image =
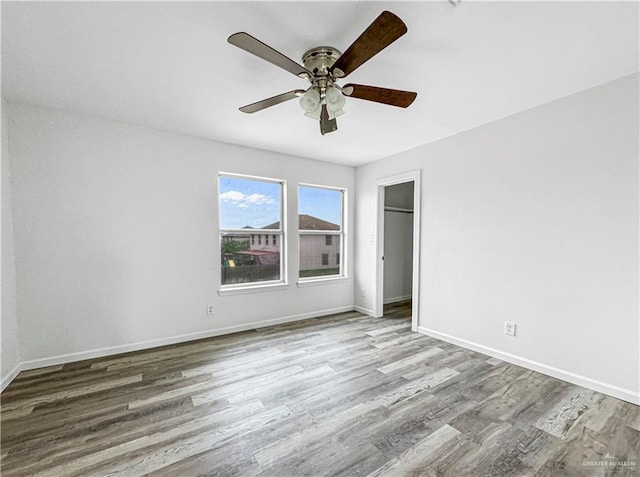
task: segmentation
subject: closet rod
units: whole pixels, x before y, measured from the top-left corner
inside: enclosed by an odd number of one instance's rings
[[[413,211],[412,209],[393,207],[389,206],[385,206],[384,209],[385,211],[394,212],[408,213],[412,215]]]

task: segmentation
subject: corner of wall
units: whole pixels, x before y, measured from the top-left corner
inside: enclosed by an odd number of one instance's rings
[[[1,265],[2,275],[0,280],[2,293],[1,326],[0,334],[1,338],[1,360],[0,391],[4,389],[15,377],[20,371],[20,357],[18,337],[18,323],[16,301],[16,278],[13,227],[13,215],[8,136],[7,113],[6,115],[7,104],[4,98],[1,98],[0,108],[1,112],[1,169],[2,235],[1,239],[2,245]]]

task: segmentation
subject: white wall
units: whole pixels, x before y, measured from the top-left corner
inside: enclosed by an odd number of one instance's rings
[[[376,179],[409,170],[422,169],[421,276],[419,326],[422,331],[498,355],[557,376],[638,402],[639,381],[638,232],[638,78],[636,74],[357,169],[356,248],[356,287],[365,287],[365,297],[356,296],[356,306],[373,308],[375,245],[368,240],[375,231]],[[512,338],[503,334],[504,320],[516,321],[518,335]]]
[[[384,218],[384,275],[383,298],[385,304],[404,300],[411,298],[412,288],[413,233],[413,215],[408,213],[389,211],[385,211]]]
[[[288,247],[289,288],[285,290],[219,297],[220,269],[217,232],[217,171],[241,173],[283,179],[288,182],[287,216],[292,232],[297,226],[296,184],[302,182],[343,187],[353,192],[354,169],[126,125],[68,113],[9,103],[9,135],[11,139],[18,309],[21,331],[21,357],[29,367],[241,329],[283,318],[295,319],[354,307],[352,278],[323,286],[299,288],[295,285],[298,263],[295,235],[290,236]],[[216,316],[206,316],[206,304],[214,304]],[[353,206],[347,216],[353,217]]]
[[[414,182],[405,182],[388,186],[385,187],[385,206],[406,209],[413,209],[414,195]]]
[[[14,256],[13,227],[11,192],[11,177],[9,159],[9,152],[5,104],[3,99],[1,128],[2,132],[1,140],[2,186],[1,192],[2,204],[2,252],[1,283],[2,297],[0,318],[1,324],[1,376],[0,390],[4,388],[18,372],[18,366],[20,359],[18,341],[18,325],[16,309],[15,261]]]
[[[383,297],[384,304],[409,299],[412,293],[413,255],[413,214],[401,211],[386,210],[384,214],[384,274]],[[413,210],[413,181],[385,187],[385,207],[390,207]]]

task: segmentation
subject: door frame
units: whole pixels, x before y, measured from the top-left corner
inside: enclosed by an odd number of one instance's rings
[[[417,169],[394,175],[381,178],[377,180],[376,229],[376,245],[375,258],[376,262],[374,312],[374,318],[383,316],[384,296],[384,264],[383,260],[384,250],[384,191],[385,187],[402,183],[414,182],[413,205],[413,236],[412,279],[412,306],[411,325],[412,331],[418,331],[420,276],[420,234],[421,212],[420,208],[421,202],[421,170]]]

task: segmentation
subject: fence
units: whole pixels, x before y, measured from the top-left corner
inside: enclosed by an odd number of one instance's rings
[[[222,268],[222,285],[254,282],[276,280],[280,279],[280,267],[279,263],[274,265],[248,265]]]

